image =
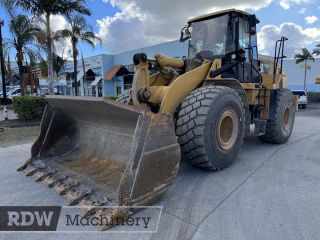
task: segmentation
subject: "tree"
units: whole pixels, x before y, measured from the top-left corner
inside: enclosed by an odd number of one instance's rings
[[[13,80],[13,74],[14,74],[11,68],[10,57],[8,54],[6,69],[6,77],[8,81],[6,82],[12,82]]]
[[[61,57],[57,55],[54,55],[54,59],[53,64],[54,70],[56,74],[56,76],[59,76],[59,74],[64,67],[66,60],[65,60]]]
[[[77,88],[77,71],[78,73],[77,66],[78,62],[77,58],[79,54],[78,49],[78,45],[80,41],[81,41],[88,44],[93,47],[95,47],[95,41],[101,41],[101,39],[94,34],[92,27],[88,24],[86,22],[83,16],[79,15],[72,16],[68,15],[67,18],[70,24],[70,29],[65,29],[61,30],[56,33],[56,38],[59,39],[69,39],[71,40],[72,48],[72,52],[74,64],[74,73],[75,95],[78,95]]]
[[[304,79],[304,90],[307,91],[306,86],[307,74],[307,70],[310,70],[311,68],[312,67],[308,66],[308,61],[315,61],[314,57],[313,57],[311,52],[307,49],[306,48],[302,48],[302,53],[296,54],[294,58],[295,58],[297,64],[304,62],[304,72],[305,70]]]
[[[28,57],[30,62],[32,63],[41,57],[38,49],[36,43],[36,36],[40,29],[35,19],[24,15],[18,15],[11,19],[9,25],[9,29],[13,36],[13,40],[9,39],[6,39],[4,45],[6,49],[11,49],[11,48],[15,49],[16,53],[16,59],[18,66],[19,70],[20,86],[22,95],[26,94],[25,93],[23,78],[24,69],[23,62],[26,56]]]
[[[320,44],[318,44],[315,49],[314,49],[312,54],[317,55],[315,56],[320,56]]]
[[[53,15],[67,15],[73,13],[78,13],[86,15],[91,15],[90,10],[84,6],[86,0],[0,0],[1,1],[9,1],[15,6],[31,12],[33,14],[39,16],[43,15],[45,19],[46,31],[46,48],[48,63],[48,76],[50,83],[49,90],[52,95],[53,91],[53,77],[54,79],[53,73],[54,69],[53,64],[54,57],[53,50],[52,34],[51,30],[50,17]]]
[[[40,63],[39,64],[40,69],[41,73],[41,77],[43,78],[48,76],[48,66],[46,61],[44,60],[46,59],[41,59]]]

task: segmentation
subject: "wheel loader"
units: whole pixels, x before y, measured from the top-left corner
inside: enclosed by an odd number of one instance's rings
[[[109,217],[116,216],[124,219],[135,212],[135,206],[147,206],[163,195],[175,180],[181,159],[186,160],[196,167],[214,171],[223,169],[231,165],[241,149],[245,135],[250,133],[250,126],[254,126],[254,132],[261,141],[276,144],[282,144],[288,141],[293,129],[297,100],[287,88],[286,74],[283,67],[285,36],[275,43],[275,57],[259,57],[258,53],[256,24],[260,23],[256,16],[240,10],[230,9],[191,19],[181,32],[181,41],[189,41],[188,57],[172,58],[158,53],[153,60],[143,53],[134,55],[133,60],[135,67],[132,89],[123,93],[116,101],[101,98],[62,96],[46,96],[47,106],[42,120],[40,135],[31,148],[31,157],[19,170],[36,180],[42,182],[65,197],[70,205],[78,205],[84,212],[86,216],[104,215]],[[105,223],[101,229],[112,227]],[[110,206],[114,208],[101,208]]]

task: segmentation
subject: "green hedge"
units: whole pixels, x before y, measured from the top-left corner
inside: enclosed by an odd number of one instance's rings
[[[45,105],[44,101],[41,97],[33,96],[18,96],[13,98],[13,108],[19,119],[26,120],[34,120],[41,119],[44,111]]]
[[[319,103],[320,101],[320,92],[308,92],[307,94],[309,104],[310,103]]]
[[[110,97],[105,97],[105,99],[107,99],[116,100],[118,98],[114,96],[108,96]]]

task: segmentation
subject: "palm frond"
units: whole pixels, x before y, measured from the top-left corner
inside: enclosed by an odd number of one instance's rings
[[[84,42],[88,43],[90,46],[95,47],[95,43],[97,42],[101,43],[101,39],[98,37],[92,32],[85,32],[81,34],[80,39]]]
[[[73,45],[74,45],[76,49],[79,42],[80,41],[82,41],[88,44],[94,48],[97,41],[101,42],[100,38],[96,36],[91,25],[87,24],[87,23],[84,17],[78,14],[68,14],[66,17],[70,24],[71,28],[58,31],[56,34],[56,39],[59,40],[66,39],[70,39]],[[76,55],[78,54],[74,53],[72,54]]]
[[[20,7],[25,10],[37,15],[45,14],[46,15],[56,15],[60,14],[65,15],[69,13],[75,12],[86,15],[91,15],[91,13],[89,9],[85,7],[85,0],[12,0],[15,4],[15,5]],[[6,0],[9,1],[11,0]]]
[[[295,55],[296,64],[298,64],[305,61],[312,60],[310,61],[315,61],[315,60],[311,52],[306,48],[302,48],[302,53],[299,53]]]
[[[320,44],[316,45],[316,46],[314,50],[313,50],[312,54],[318,56],[320,55]]]
[[[60,30],[54,33],[53,38],[52,36],[53,40],[54,40],[58,41],[64,39],[73,37],[72,36],[72,32],[68,29],[62,29],[64,30]]]

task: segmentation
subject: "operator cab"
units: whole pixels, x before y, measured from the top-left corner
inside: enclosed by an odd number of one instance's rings
[[[257,38],[256,25],[259,21],[256,16],[240,10],[232,9],[202,16],[192,19],[189,21],[187,26],[182,29],[181,34],[181,41],[189,40],[189,52],[188,54],[190,59],[207,59],[211,60],[220,59],[222,60],[222,65],[230,64],[231,61],[239,60],[239,64],[233,64],[236,65],[221,74],[223,78],[235,78],[242,82],[251,82],[258,83],[262,80],[259,75],[259,66],[257,44]],[[235,55],[237,59],[234,58]]]

